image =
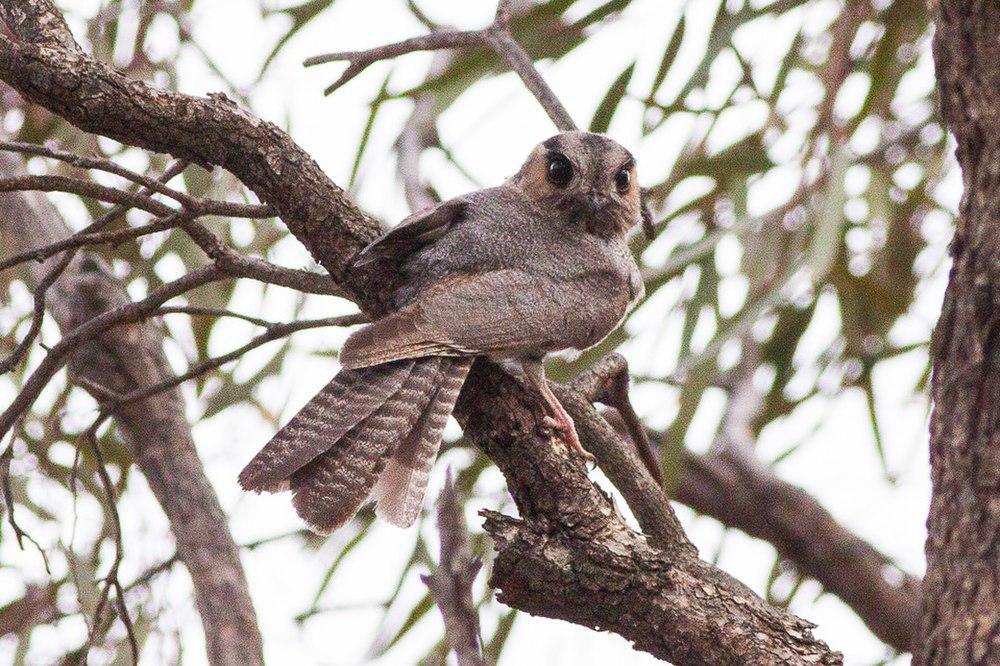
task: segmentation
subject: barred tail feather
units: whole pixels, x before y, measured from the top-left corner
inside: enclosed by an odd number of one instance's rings
[[[386,463],[385,468],[379,477],[372,494],[376,502],[376,515],[389,523],[401,528],[406,528],[413,524],[420,512],[424,493],[429,477],[429,469],[414,469],[403,465],[390,458]]]
[[[377,502],[376,514],[388,522],[403,528],[413,524],[420,511],[431,468],[436,458],[445,426],[451,414],[472,363],[472,358],[441,358],[440,383],[429,403],[406,437],[386,464],[376,483],[373,494]]]
[[[291,475],[291,487],[294,493],[293,503],[298,513],[314,531],[325,534],[332,532],[352,518],[370,493],[388,458],[397,447],[402,433],[411,431],[436,394],[435,389],[442,379],[441,358],[431,357],[405,363],[410,370],[396,391],[376,409],[344,434],[336,444]]]
[[[240,473],[239,481],[244,490],[273,492],[287,488],[287,481],[292,474],[329,449],[349,431],[371,415],[397,392],[413,368],[413,360],[359,369],[344,369],[286,424]]]

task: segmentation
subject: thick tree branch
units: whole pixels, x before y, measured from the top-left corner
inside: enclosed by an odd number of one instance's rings
[[[808,623],[767,605],[738,582],[694,557],[685,539],[657,547],[629,529],[606,496],[589,479],[579,458],[552,444],[544,429],[540,407],[508,376],[491,363],[479,361],[467,382],[457,414],[469,434],[498,464],[520,509],[521,520],[492,518],[486,523],[498,542],[499,556],[493,579],[509,602],[528,611],[613,629],[655,655],[681,663],[840,663],[840,657],[811,635]],[[360,213],[283,132],[218,98],[204,99],[169,93],[130,80],[78,52],[0,39],[0,78],[80,127],[128,143],[177,155],[207,165],[218,164],[231,170],[266,203],[274,206],[296,237],[366,307],[377,312],[391,285],[385,276],[347,270],[352,255],[377,233],[377,225]],[[40,16],[55,11],[47,0],[0,0],[0,6],[26,8]],[[22,41],[30,39],[31,30],[13,25]],[[664,536],[670,535],[669,505],[664,520]],[[540,586],[558,581],[559,585],[544,595]],[[620,613],[607,617],[616,602]]]
[[[812,636],[809,623],[769,606],[738,581],[698,559],[680,529],[666,500],[648,508],[663,512],[659,519],[639,518],[650,539],[631,531],[606,494],[590,481],[581,458],[552,443],[541,427],[540,410],[509,377],[494,365],[481,362],[474,365],[470,390],[463,391],[458,414],[468,436],[491,456],[505,475],[521,516],[520,520],[489,513],[485,524],[499,551],[490,583],[499,588],[501,601],[532,613],[617,632],[641,649],[677,664],[821,663],[840,664],[841,657]],[[579,404],[564,404],[576,420],[582,438],[614,482],[618,482],[603,453],[627,451],[614,432],[596,437],[588,426],[600,421],[580,417]],[[657,488],[636,453],[627,469]],[[561,392],[560,400],[572,396]]]

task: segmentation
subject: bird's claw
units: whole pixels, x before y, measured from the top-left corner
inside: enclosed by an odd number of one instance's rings
[[[574,451],[584,459],[591,469],[596,468],[597,464],[596,459],[590,452],[583,448],[575,429],[575,426],[571,418],[567,416],[566,420],[561,420],[555,417],[546,415],[543,418],[544,425],[552,430],[557,437],[567,445],[567,447]]]

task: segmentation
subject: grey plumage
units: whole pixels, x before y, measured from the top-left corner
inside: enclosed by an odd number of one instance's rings
[[[412,363],[406,378],[396,391],[373,413],[350,430],[323,454],[291,475],[291,488],[294,494],[293,503],[300,516],[318,533],[329,533],[341,526],[354,515],[366,499],[403,433],[410,432],[431,400],[441,375],[439,357],[428,357]]]
[[[325,452],[348,431],[369,416],[397,391],[412,369],[413,361],[357,370],[344,369],[285,425],[242,471],[238,480],[244,489],[260,492],[281,490],[292,474]],[[330,419],[330,414],[337,414],[337,419]]]
[[[377,515],[394,525],[405,527],[413,523],[419,513],[430,470],[438,451],[444,429],[450,416],[472,363],[472,357],[440,359],[441,378],[431,402],[421,415],[420,419],[387,462],[386,467],[376,483],[373,493],[377,503],[376,510]]]
[[[571,420],[546,385],[541,360],[548,353],[565,349],[585,349],[600,341],[617,326],[642,293],[642,282],[626,241],[626,233],[642,219],[642,207],[631,154],[607,137],[581,132],[559,134],[536,148],[520,171],[503,186],[474,192],[413,215],[358,255],[355,264],[400,272],[393,313],[352,334],[341,351],[342,372],[292,419],[251,462],[240,476],[241,485],[248,490],[272,491],[291,486],[297,511],[315,531],[329,532],[348,521],[367,498],[376,500],[378,514],[395,525],[408,526],[418,516],[428,476],[445,426],[475,356],[519,361],[551,414],[549,422],[562,439],[584,455]]]

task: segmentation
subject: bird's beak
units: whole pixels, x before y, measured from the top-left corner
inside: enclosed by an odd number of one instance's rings
[[[584,200],[586,206],[591,215],[595,217],[604,211],[611,202],[611,198],[600,192],[592,190],[585,195]]]

